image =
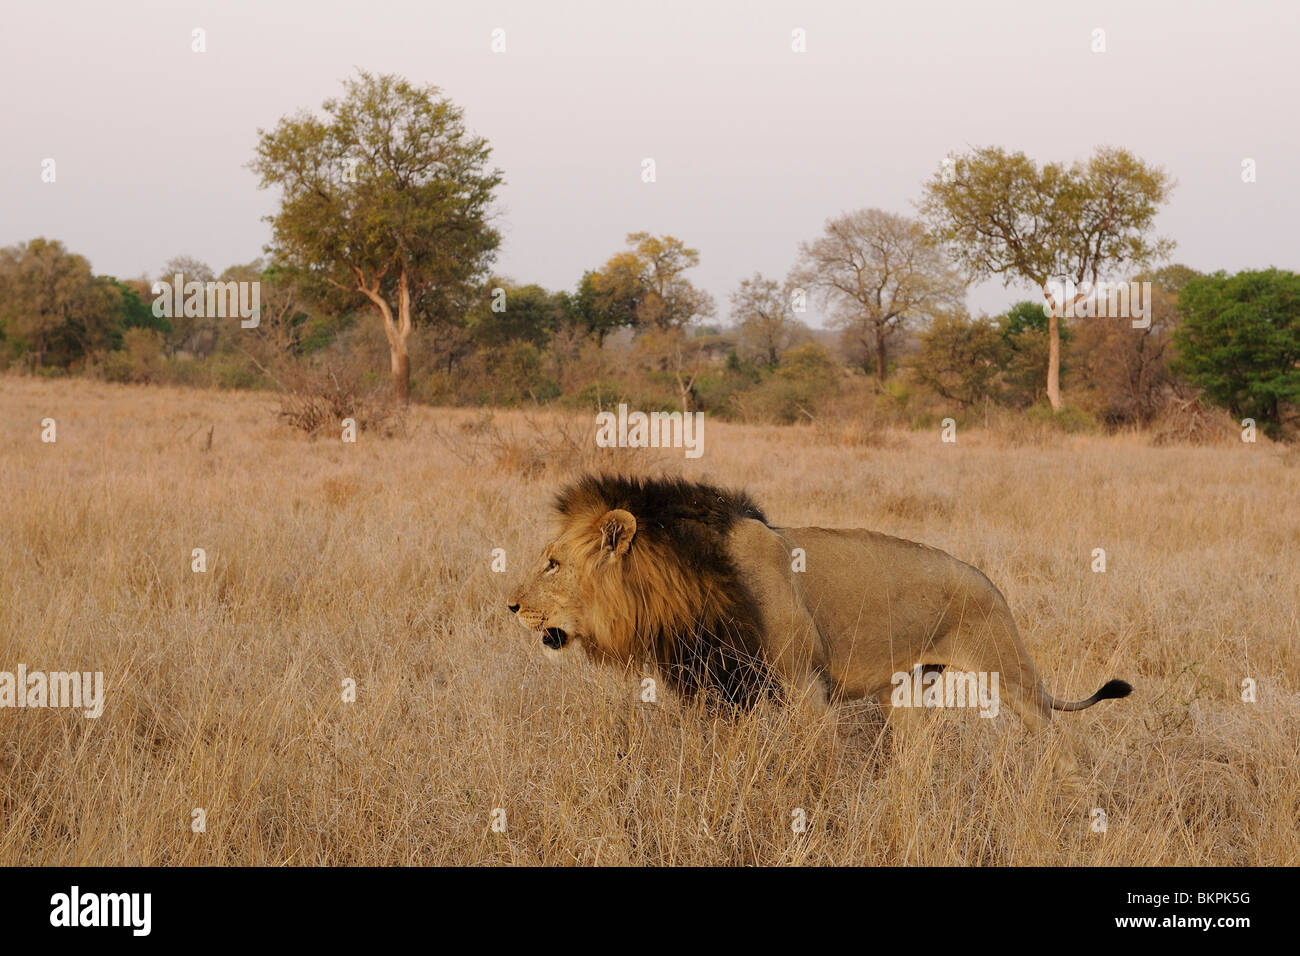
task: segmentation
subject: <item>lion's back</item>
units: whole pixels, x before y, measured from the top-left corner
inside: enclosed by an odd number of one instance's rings
[[[758,522],[746,522],[734,532],[732,552],[769,624],[798,619],[801,608],[811,620],[816,632],[808,635],[823,665],[845,683],[857,684],[849,673],[875,676],[911,666],[910,658],[921,653],[926,636],[935,634],[955,608],[970,610],[971,602],[989,611],[1002,597],[981,572],[940,550],[919,543],[867,530],[769,527]],[[790,633],[783,633],[769,636],[771,641],[789,641]]]

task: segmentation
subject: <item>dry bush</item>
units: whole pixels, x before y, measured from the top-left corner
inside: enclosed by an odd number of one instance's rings
[[[405,432],[405,411],[392,397],[390,385],[370,382],[365,366],[354,358],[339,358],[312,365],[301,363],[285,363],[277,377],[283,390],[278,417],[291,426],[313,436],[329,431],[337,432],[346,418],[354,420],[359,431],[390,437]]]
[[[264,395],[0,377],[0,541],[0,668],[104,671],[107,703],[97,721],[63,710],[0,709],[0,864],[333,865],[539,864],[1300,865],[1300,644],[1295,640],[1300,538],[1300,468],[1290,450],[1271,443],[1150,447],[1142,435],[1057,434],[1051,443],[1007,446],[993,422],[943,446],[935,433],[898,432],[891,448],[827,446],[814,427],[765,428],[708,421],[703,459],[630,453],[629,470],[665,468],[747,489],[775,524],[870,528],[937,546],[981,568],[1004,592],[1050,691],[1078,699],[1113,675],[1133,682],[1132,697],[1054,718],[1055,733],[1032,737],[1012,714],[935,713],[895,752],[870,704],[847,709],[833,724],[769,705],[733,720],[706,714],[661,687],[657,704],[639,703],[639,673],[551,665],[504,608],[510,583],[543,544],[555,489],[594,461],[591,417],[412,408],[410,437],[350,444],[300,441],[267,420]],[[1062,728],[1084,741],[1082,792],[1054,783],[1050,764]],[[510,463],[513,446],[554,449],[539,468]],[[56,418],[58,443],[42,445],[33,422]],[[1091,573],[1092,548],[1107,549],[1107,573]],[[191,571],[192,548],[207,549],[207,573]],[[1258,702],[1241,701],[1246,676],[1258,679]],[[191,831],[191,812],[206,809],[206,833]],[[492,573],[493,549],[505,551],[508,573]],[[1107,811],[1107,832],[1093,831],[1093,808]],[[356,702],[341,699],[343,679],[356,681]],[[505,833],[489,827],[495,808],[506,812]],[[805,811],[807,832],[792,832],[793,811]],[[210,451],[194,449],[217,421]]]
[[[163,352],[164,338],[161,332],[152,329],[132,328],[123,333],[123,349],[110,352],[105,357],[101,371],[107,381],[145,384],[159,380],[164,370],[164,359]]]
[[[1241,444],[1242,427],[1225,410],[1206,405],[1198,396],[1183,396],[1171,393],[1166,395],[1150,431],[1150,442],[1156,446],[1178,443],[1201,445],[1228,445]],[[1261,432],[1257,432],[1257,441],[1266,440]]]

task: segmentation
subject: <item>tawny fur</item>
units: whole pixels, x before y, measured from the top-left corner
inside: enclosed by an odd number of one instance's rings
[[[586,476],[561,492],[555,502],[561,530],[545,549],[541,564],[508,602],[523,624],[565,647],[570,639],[598,661],[657,666],[678,690],[691,693],[708,686],[733,703],[748,704],[770,687],[820,710],[838,700],[874,696],[892,721],[891,692],[897,675],[928,665],[999,674],[1001,698],[1035,731],[1048,727],[1052,709],[1077,710],[1130,691],[1123,681],[1111,681],[1085,701],[1060,702],[1045,691],[1001,592],[978,570],[937,549],[870,531],[773,527],[747,495],[685,480]],[[1059,768],[1074,769],[1068,753],[1057,760]]]

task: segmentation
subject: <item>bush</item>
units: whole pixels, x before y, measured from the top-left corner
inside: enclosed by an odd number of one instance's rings
[[[1300,274],[1275,269],[1243,272],[1230,276],[1223,272],[1191,279],[1182,286],[1178,300],[1183,322],[1174,334],[1178,355],[1177,367],[1213,401],[1228,408],[1235,416],[1255,418],[1270,435],[1280,433],[1286,406],[1300,405]]]
[[[813,418],[818,403],[838,389],[841,372],[825,348],[813,342],[788,351],[785,357],[785,363],[766,376],[757,387],[731,396],[731,406],[742,419],[782,424]]]
[[[936,317],[921,339],[921,348],[913,361],[912,370],[916,380],[963,409],[1001,397],[999,374],[1006,358],[1011,351],[994,320],[987,318],[973,318],[963,313],[953,313]]]
[[[1032,425],[1046,425],[1068,434],[1094,433],[1100,430],[1100,424],[1094,416],[1085,410],[1072,406],[1067,406],[1055,412],[1047,402],[1039,402],[1027,409],[1025,413],[1026,420]]]
[[[158,382],[164,373],[165,363],[163,354],[164,336],[160,331],[141,327],[128,328],[123,334],[121,350],[109,352],[103,364],[103,375],[109,381],[139,383]]]
[[[313,436],[333,430],[340,430],[344,419],[354,419],[360,432],[370,431],[386,438],[405,430],[405,410],[392,399],[388,386],[375,384],[360,362],[353,357],[335,357],[333,361],[323,361],[315,365],[289,365],[281,378],[285,389],[278,416],[282,421]]]

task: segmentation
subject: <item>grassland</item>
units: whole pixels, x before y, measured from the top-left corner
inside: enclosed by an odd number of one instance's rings
[[[851,426],[767,428],[706,422],[704,457],[593,449],[590,417],[414,408],[404,437],[309,440],[276,422],[274,400],[268,396],[0,377],[0,669],[103,671],[107,706],[98,720],[65,710],[0,709],[0,864],[1300,864],[1300,452],[1271,443],[1154,447],[1145,437],[970,430],[948,445],[932,432],[859,432]],[[506,587],[545,539],[547,503],[558,485],[582,467],[679,472],[748,488],[777,524],[868,527],[936,545],[982,568],[1005,593],[1050,690],[1077,699],[1114,675],[1133,682],[1133,697],[1058,718],[1090,741],[1082,794],[1053,782],[1047,740],[1029,736],[1009,711],[995,721],[956,711],[935,714],[899,754],[884,746],[870,706],[832,723],[765,706],[741,719],[720,719],[663,693],[655,705],[632,702],[633,675],[549,664],[503,609]],[[57,442],[40,442],[43,418],[57,420]],[[492,573],[493,548],[505,549],[509,572]],[[206,549],[207,572],[192,571],[192,549]],[[1241,701],[1242,679],[1257,683],[1257,702]],[[1106,549],[1106,573],[1090,570],[1097,547]],[[344,702],[344,679],[356,681],[356,702]],[[504,833],[490,827],[496,809],[504,810]],[[807,832],[791,832],[800,809]]]

